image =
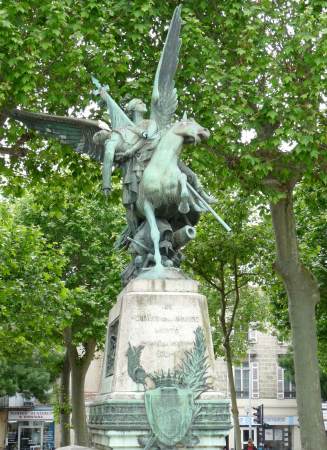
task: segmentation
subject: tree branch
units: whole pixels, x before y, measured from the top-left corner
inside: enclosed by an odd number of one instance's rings
[[[228,330],[226,324],[226,311],[227,303],[225,291],[224,267],[224,266],[223,262],[221,262],[220,265],[220,272],[221,292],[221,303],[220,322],[223,330],[224,340],[224,345],[223,343],[224,347],[226,343],[226,339],[228,339]]]
[[[93,358],[96,347],[96,341],[94,338],[90,338],[87,342],[83,344],[85,349],[85,353],[82,359],[81,358],[83,367],[87,369],[89,366]]]
[[[70,327],[68,327],[64,329],[63,334],[64,340],[68,353],[71,366],[78,358],[78,353],[76,347],[73,345],[72,340],[72,331]]]
[[[238,284],[237,260],[236,256],[235,255],[234,262],[234,282],[235,298],[235,302],[233,308],[231,319],[229,323],[228,332],[228,336],[229,338],[232,331],[238,306],[239,306],[240,302],[240,298],[239,291],[240,287]]]
[[[33,134],[29,132],[25,132],[27,133],[24,133],[19,137],[14,145],[10,147],[4,146],[0,146],[0,154],[6,155],[10,157],[25,157],[29,150],[23,146],[24,144],[32,138]]]
[[[189,263],[191,268],[197,273],[209,284],[215,289],[221,292],[221,287],[220,287],[205,274],[199,266],[193,264],[188,260]]]
[[[0,154],[9,156],[10,157],[25,157],[28,151],[29,150],[23,147],[19,147],[15,145],[16,146],[10,147],[8,147],[0,146]]]
[[[243,283],[238,286],[239,289],[241,289],[241,288],[246,286],[248,283],[248,281],[247,281]],[[226,294],[227,297],[229,295],[233,292],[235,292],[235,285],[234,288],[229,290]]]

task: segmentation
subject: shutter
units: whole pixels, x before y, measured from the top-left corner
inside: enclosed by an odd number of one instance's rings
[[[242,390],[241,372],[241,369],[238,367],[235,367],[234,370],[234,377],[235,389],[237,394],[240,395],[240,394]]]
[[[251,343],[256,343],[257,341],[257,330],[253,330],[249,329],[248,334],[248,341]]]
[[[277,367],[277,399],[284,399],[284,369],[278,366]]]
[[[252,387],[252,398],[259,398],[259,366],[257,362],[253,362],[251,363]]]

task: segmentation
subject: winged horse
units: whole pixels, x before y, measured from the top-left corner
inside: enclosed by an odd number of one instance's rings
[[[115,161],[129,161],[139,152],[148,152],[150,156],[144,167],[143,173],[137,185],[133,214],[146,219],[150,227],[150,232],[154,247],[155,271],[161,271],[163,267],[159,247],[160,235],[155,217],[162,217],[169,219],[177,214],[186,215],[192,209],[199,212],[207,203],[196,199],[187,182],[187,175],[180,167],[179,158],[183,145],[191,143],[196,144],[209,137],[209,131],[185,115],[181,120],[174,122],[173,118],[177,107],[177,93],[175,87],[174,78],[178,63],[178,59],[181,42],[179,35],[181,26],[181,5],[175,9],[156,72],[152,94],[150,119],[133,122],[108,93],[108,86],[103,86],[93,77],[93,81],[97,88],[96,94],[99,94],[106,103],[111,118],[111,130],[96,121],[70,117],[65,117],[25,111],[16,109],[11,113],[11,117],[22,122],[27,126],[37,130],[47,137],[53,137],[70,146],[79,153],[85,153],[97,160],[103,162],[103,185],[105,192],[111,189],[111,171]]]

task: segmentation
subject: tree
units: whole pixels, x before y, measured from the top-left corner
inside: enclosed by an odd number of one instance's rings
[[[60,183],[67,188],[71,185],[77,202],[81,200],[78,195],[82,185],[84,192],[93,191],[94,173],[99,174],[99,169],[90,161],[79,157],[56,143],[45,146],[42,141],[15,124],[6,122],[6,110],[18,106],[62,114],[70,107],[74,106],[74,113],[79,113],[89,102],[91,89],[90,74],[95,73],[102,81],[104,69],[109,78],[120,70],[122,74],[127,71],[128,57],[124,57],[125,63],[120,62],[113,71],[108,70],[115,59],[115,40],[121,34],[118,28],[109,37],[105,30],[111,19],[111,9],[94,1],[84,2],[79,6],[68,1],[46,1],[41,6],[35,2],[26,3],[12,2],[1,10],[0,52],[8,56],[1,60],[2,80],[0,95],[0,113],[4,136],[0,152],[10,158],[2,160],[2,171],[5,194],[21,195],[27,186],[36,185],[39,192],[39,205],[34,204],[32,209],[41,215],[34,220],[41,225],[43,213],[43,229],[49,241],[62,243],[68,225],[71,240],[66,239],[63,244],[71,260],[67,263],[63,279],[68,282],[70,299],[77,302],[74,319],[66,329],[66,343],[69,349],[70,361],[73,367],[74,390],[73,401],[73,416],[77,443],[86,442],[85,410],[82,392],[83,388],[83,378],[97,341],[100,347],[103,341],[107,309],[111,306],[107,296],[114,300],[118,287],[117,279],[120,263],[105,257],[111,248],[107,242],[113,243],[112,234],[99,233],[104,250],[101,255],[98,239],[91,239],[92,222],[89,214],[84,215],[89,219],[87,228],[79,231],[85,233],[85,240],[80,247],[74,245],[73,224],[60,222],[60,208],[55,209],[57,202],[56,195],[61,195],[61,190],[54,187]],[[47,182],[52,185],[52,205],[47,204],[46,210],[42,210],[41,204],[48,194],[43,184],[43,192],[38,183],[43,183],[45,173]],[[108,269],[108,264],[115,268],[116,280],[111,286],[105,285],[110,275],[98,272]],[[114,223],[118,216],[117,209],[104,219],[103,210],[99,214],[108,231],[110,219]],[[76,266],[74,258],[80,260],[84,271],[80,278],[81,271]],[[77,355],[75,350],[82,344],[86,353]],[[88,254],[85,249],[91,241],[95,244]],[[97,278],[91,278],[91,268]],[[81,411],[82,417],[78,417],[77,411]],[[71,202],[69,213],[74,209]],[[81,219],[84,212],[79,209]],[[111,89],[116,89],[111,81]]]
[[[2,239],[0,245],[0,370],[1,374],[0,395],[13,395],[20,392],[26,397],[34,396],[41,401],[47,400],[51,384],[58,373],[61,356],[59,345],[51,338],[55,330],[61,326],[59,311],[65,309],[66,290],[61,280],[62,271],[65,260],[62,253],[52,245],[47,243],[40,230],[35,227],[27,227],[16,222],[12,208],[3,201],[0,205],[0,231]]]
[[[224,159],[229,170],[249,193],[261,192],[269,203],[275,235],[276,251],[275,269],[283,281],[287,293],[294,351],[298,409],[303,449],[327,447],[320,405],[321,398],[317,352],[315,309],[319,299],[318,284],[302,260],[297,238],[293,202],[294,189],[303,180],[312,183],[318,178],[326,182],[326,138],[323,106],[324,80],[322,64],[326,43],[323,30],[326,19],[321,2],[246,2],[230,1],[208,8],[203,4],[192,5],[189,12],[184,10],[184,20],[194,27],[198,48],[196,66],[190,64],[194,84],[188,84],[188,91],[197,98],[201,98],[202,108],[194,108],[209,128],[219,127],[208,145],[208,151],[217,156],[217,176],[222,174],[218,162]],[[250,132],[254,138],[246,138],[244,131]]]
[[[113,246],[122,224],[122,209],[113,203],[109,205],[98,191],[98,183],[90,194],[83,194],[71,188],[66,183],[52,185],[49,181],[46,186],[41,184],[34,187],[33,191],[20,202],[19,218],[24,224],[37,224],[47,237],[48,242],[58,246],[66,257],[66,263],[64,267],[63,280],[75,307],[70,311],[65,327],[61,328],[64,345],[66,346],[71,374],[72,421],[75,435],[75,443],[79,445],[88,445],[88,437],[84,399],[84,388],[85,376],[96,349],[101,349],[104,343],[108,312],[110,307],[115,301],[120,288],[119,274],[124,260],[114,253]]]
[[[61,447],[71,445],[70,433],[71,434],[70,420],[71,412],[70,389],[70,365],[69,360],[68,351],[66,350],[61,369],[59,385],[56,394],[57,394],[56,398],[57,402],[56,402],[58,413],[60,428],[60,434],[61,438],[60,445]]]
[[[22,225],[15,220],[9,207],[5,204],[0,204],[0,222],[1,232],[0,253],[1,257],[0,272],[0,286],[1,322],[0,335],[1,351],[3,355],[11,354],[13,348],[17,348],[29,350],[38,342],[38,348],[45,350],[47,346],[46,339],[52,334],[54,330],[61,326],[60,318],[57,313],[64,308],[67,292],[61,280],[61,276],[65,260],[62,252],[46,241],[40,230],[36,227],[30,227]]]
[[[264,325],[268,320],[268,303],[262,291],[254,285],[268,272],[269,258],[269,234],[266,224],[249,222],[250,210],[244,197],[239,198],[236,192],[227,197],[225,191],[225,196],[219,198],[224,217],[233,231],[228,233],[210,217],[205,218],[198,229],[197,238],[187,251],[187,257],[186,264],[201,281],[208,299],[211,323],[214,327],[213,338],[216,355],[224,356],[227,365],[229,386],[231,399],[236,450],[241,450],[242,444],[233,368],[238,363],[244,360],[247,348],[249,329],[254,326],[264,329]]]
[[[23,352],[17,348],[17,353],[6,357],[2,355],[0,362],[0,373],[1,377],[0,386],[0,396],[11,396],[20,393],[26,398],[36,397],[41,402],[49,402],[53,383],[58,375],[61,359],[61,355],[59,351],[45,355],[41,355],[39,350],[35,348],[33,352]]]
[[[320,288],[320,301],[316,309],[318,340],[318,353],[320,365],[322,373],[327,375],[327,361],[326,357],[327,345],[326,335],[327,331],[327,276],[326,271],[327,249],[327,243],[325,230],[326,224],[327,189],[323,183],[317,183],[313,186],[307,183],[303,183],[302,186],[297,189],[295,199],[295,207],[296,213],[299,219],[297,228],[299,239],[299,244],[306,263],[310,268],[317,280]]]
[[[325,234],[326,212],[326,187],[322,184],[313,186],[307,183],[303,183],[297,188],[295,198],[295,210],[299,220],[297,227],[297,231],[299,239],[299,243],[305,263],[310,269],[316,278],[320,287],[321,299],[316,309],[316,313],[318,337],[318,353],[320,369],[320,381],[322,392],[322,398],[326,399],[326,376],[327,372],[326,355],[326,307],[327,303],[326,288],[326,272],[325,267],[327,243]],[[274,324],[283,339],[288,339],[290,332],[290,325],[288,321],[287,310],[287,299],[284,292],[277,291],[273,297],[273,312]],[[283,360],[282,365],[287,371],[292,379],[295,383],[293,352],[292,350]]]

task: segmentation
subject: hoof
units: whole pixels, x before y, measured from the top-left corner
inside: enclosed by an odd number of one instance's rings
[[[158,272],[161,272],[165,270],[165,268],[163,264],[161,262],[160,264],[159,263],[155,264],[155,265],[153,269]]]
[[[213,204],[217,203],[217,199],[214,197],[207,194],[206,194],[204,195],[203,196],[204,200],[209,204]]]
[[[192,205],[192,207],[195,212],[202,213],[207,211],[208,210],[204,207],[202,207],[194,203],[194,205]]]
[[[186,202],[181,202],[178,208],[178,211],[183,214],[188,214],[190,210],[189,204]]]
[[[164,266],[167,267],[173,267],[173,261],[169,259],[166,259],[164,262]]]

